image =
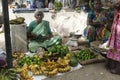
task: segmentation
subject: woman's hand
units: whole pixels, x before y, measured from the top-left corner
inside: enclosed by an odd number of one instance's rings
[[[93,22],[93,26],[98,27],[102,27],[103,25],[103,23],[99,22]]]
[[[45,40],[50,38],[54,36],[51,34],[50,34],[46,36],[42,36],[42,40]]]
[[[34,39],[38,38],[38,35],[30,33],[27,33],[28,40],[29,39]]]
[[[34,34],[32,34],[32,38],[38,38],[38,35]]]
[[[95,26],[96,27],[101,27],[102,26],[103,27],[104,26],[104,22],[95,22],[91,20],[88,20],[88,24],[91,25]]]

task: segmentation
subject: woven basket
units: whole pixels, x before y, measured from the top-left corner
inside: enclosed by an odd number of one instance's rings
[[[103,58],[99,58],[99,55],[98,58],[90,59],[91,60],[82,61],[78,60],[80,64],[85,65],[96,63],[98,63],[105,62],[105,58],[101,57]]]
[[[100,63],[105,61],[105,58],[99,54],[96,55],[99,55],[95,58],[83,61],[81,61],[81,60],[77,58],[78,62],[82,65],[86,65],[96,63]],[[76,56],[75,52],[74,55]]]

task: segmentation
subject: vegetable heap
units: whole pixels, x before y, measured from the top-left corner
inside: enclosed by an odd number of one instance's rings
[[[90,59],[97,58],[97,55],[96,55],[88,49],[82,49],[84,50],[77,51],[75,54],[77,58],[81,61],[85,61]]]
[[[62,45],[58,45],[54,46],[48,49],[48,50],[47,54],[51,54],[58,53],[60,58],[61,56],[63,58],[68,52],[69,54],[69,50],[68,46]]]

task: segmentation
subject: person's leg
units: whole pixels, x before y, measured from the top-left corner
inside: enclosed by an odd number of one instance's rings
[[[111,69],[111,73],[115,74],[119,74],[120,76],[120,62],[117,62],[116,60],[116,65],[114,69]]]
[[[49,3],[49,2],[52,0],[48,0],[48,5]]]
[[[35,53],[38,49],[40,46],[38,42],[36,41],[31,41],[28,45],[28,47],[29,51]]]
[[[95,27],[94,27],[90,25],[89,25],[85,28],[84,33],[84,34],[89,41],[91,42],[95,40],[96,38],[96,31]]]
[[[116,68],[116,61],[115,61],[111,59],[106,59],[106,65],[105,65],[107,69],[111,69],[109,70],[114,69]]]

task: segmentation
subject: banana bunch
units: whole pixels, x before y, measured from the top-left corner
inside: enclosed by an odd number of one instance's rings
[[[71,67],[70,68],[69,63],[70,59],[69,61],[68,59],[65,55],[64,59],[58,58],[57,62],[58,64],[58,72],[62,73],[65,72],[70,71]]]
[[[11,21],[8,23],[13,24],[20,24],[24,23],[25,19],[26,18],[21,17],[17,17],[16,19],[9,20]]]
[[[58,68],[58,72],[63,73],[63,72],[67,72],[71,70],[71,67],[69,66],[67,66],[63,68]]]
[[[58,69],[56,68],[51,71],[46,71],[42,72],[45,73],[43,74],[50,77],[56,75],[58,73]]]
[[[23,71],[23,69],[27,69],[28,67],[28,65],[26,64],[24,64],[23,67],[17,67],[16,69],[17,73],[19,73]]]
[[[31,64],[29,67],[29,68],[34,75],[41,75],[42,73],[40,66],[36,64]]]
[[[20,80],[33,80],[32,76],[29,76],[28,73],[28,65],[27,64],[23,64],[25,65],[21,68],[18,68],[17,70],[20,74]]]
[[[26,55],[24,53],[20,52],[14,52],[13,54],[12,52],[12,57],[15,58],[19,58],[20,59],[24,57]]]
[[[0,80],[12,80],[16,78],[16,70],[12,68],[8,69],[1,69],[0,72]]]
[[[24,68],[26,69],[23,69],[20,73],[20,80],[33,80],[32,76],[29,76],[28,73],[28,69]]]
[[[20,58],[21,60],[24,56],[25,58],[25,53],[20,53],[19,59]]]
[[[41,69],[44,75],[49,76],[53,76],[57,74],[58,73],[57,66],[56,62],[53,60],[51,61],[48,59],[49,60],[41,65]]]
[[[9,73],[8,77],[11,79],[15,79],[16,75],[16,71],[17,72],[15,69],[11,68],[9,70],[8,68],[8,73]]]
[[[65,58],[66,59],[63,59],[59,57],[57,61],[58,67],[63,67],[63,68],[69,65],[69,60]]]
[[[72,53],[67,53],[65,57],[67,57],[67,59],[71,59],[70,58],[72,55]]]
[[[28,65],[26,64],[24,64],[23,67],[21,67],[17,68],[17,72],[19,73],[24,69],[28,69]]]
[[[19,53],[15,52],[13,54],[12,52],[12,57],[15,58],[17,58],[19,55]]]
[[[43,56],[46,57],[52,56],[54,54],[51,52],[44,52]]]
[[[42,55],[36,54],[32,56],[35,58],[42,59],[44,57]]]
[[[55,61],[53,60],[51,61],[48,59],[49,60],[41,65],[41,69],[44,70],[50,71],[56,68],[57,65]],[[44,67],[45,67],[45,68],[44,69]]]

